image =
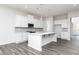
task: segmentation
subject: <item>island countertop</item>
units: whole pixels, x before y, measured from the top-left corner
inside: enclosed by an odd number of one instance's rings
[[[52,34],[56,34],[53,32],[37,32],[35,33],[29,33],[32,35],[45,35]]]

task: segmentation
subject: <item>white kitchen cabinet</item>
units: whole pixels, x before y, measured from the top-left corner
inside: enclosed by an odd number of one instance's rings
[[[20,15],[16,15],[16,24],[15,25],[16,27],[20,27],[22,24],[22,16]]]
[[[16,33],[16,43],[17,43],[21,42],[22,38],[22,33],[20,32],[18,33]]]
[[[68,28],[68,24],[67,21],[69,20],[65,19],[60,19],[58,20],[54,20],[54,24],[61,24],[62,26],[62,28]]]
[[[68,37],[68,32],[62,32],[61,34],[61,38],[63,39],[67,39],[66,40],[70,37]]]
[[[69,40],[70,36],[69,38],[70,35],[69,32],[70,34],[69,29],[69,25],[68,27],[69,23],[68,25],[68,19],[57,19],[59,20],[54,20],[54,24],[56,25],[60,24],[61,26],[61,32],[60,29],[54,30],[57,31],[59,33],[60,31],[61,35],[60,33],[61,37],[59,38]]]
[[[28,33],[26,32],[27,33],[22,33],[22,37],[23,41],[27,41],[28,39]]]
[[[26,22],[34,24],[34,27],[37,28],[43,28],[42,25],[42,20],[40,19],[33,18],[33,16],[29,16],[28,19],[29,21]]]
[[[34,27],[39,28],[43,28],[42,25],[43,25],[42,20],[34,19],[33,18]]]
[[[48,32],[53,32],[53,19],[54,18],[50,17],[46,19],[46,25],[47,23],[46,27]]]
[[[43,22],[42,24],[43,21],[39,19],[34,19],[33,16],[26,16],[20,15],[16,15],[16,25],[14,26],[19,27],[28,27],[28,23],[30,23],[34,24],[34,27],[39,28],[44,28],[42,26]]]
[[[57,35],[53,32],[39,32],[35,33],[29,33],[28,36],[28,46],[29,46],[39,51],[42,51],[42,46],[43,46],[53,41],[56,42],[57,42]]]
[[[55,24],[54,27],[54,31],[57,35],[57,38],[61,38],[62,26],[61,24]]]
[[[28,35],[27,34],[29,33],[17,32],[16,35],[16,43],[19,43],[24,42],[28,40]]]
[[[25,16],[20,15],[16,15],[16,25],[14,26],[19,27],[26,27],[27,25],[28,18]],[[26,22],[26,20],[27,20],[27,21]]]

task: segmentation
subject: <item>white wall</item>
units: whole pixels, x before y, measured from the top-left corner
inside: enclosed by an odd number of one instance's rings
[[[14,27],[15,23],[15,14],[16,14],[15,10],[10,9],[6,7],[0,5],[0,45],[5,44],[7,44],[15,41],[16,40],[15,37]]]

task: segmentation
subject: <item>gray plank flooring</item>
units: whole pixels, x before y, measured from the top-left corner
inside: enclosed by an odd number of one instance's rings
[[[27,46],[27,43],[29,42],[18,43],[20,44],[13,43],[4,45],[0,45],[0,55],[79,55],[79,43],[78,45],[79,40],[75,39],[75,42],[74,39],[71,39],[71,41],[64,40],[58,39],[58,40],[57,44],[56,42],[52,42],[44,46],[43,47],[43,51],[41,51],[41,52],[36,50],[32,48]]]

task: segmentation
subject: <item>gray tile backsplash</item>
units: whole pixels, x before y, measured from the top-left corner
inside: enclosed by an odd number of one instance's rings
[[[21,27],[15,27],[15,32],[27,32],[32,31],[36,32],[43,31],[43,28],[33,28]]]

